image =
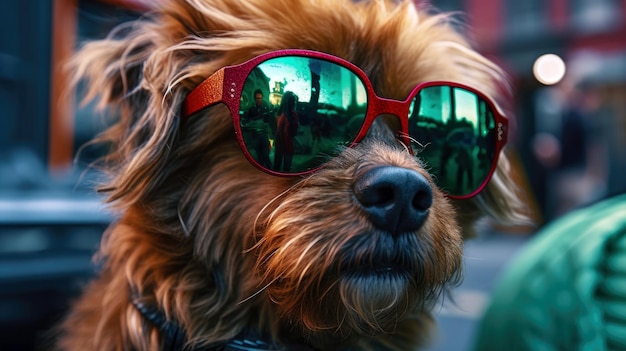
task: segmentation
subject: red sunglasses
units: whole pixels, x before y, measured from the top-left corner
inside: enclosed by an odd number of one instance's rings
[[[340,153],[343,147],[352,147],[362,140],[376,117],[383,114],[392,114],[399,118],[402,127],[397,137],[427,165],[438,186],[452,198],[463,199],[476,195],[485,187],[494,172],[499,155],[506,142],[508,121],[489,97],[471,87],[457,83],[440,81],[418,84],[404,101],[382,98],[376,95],[366,74],[352,63],[331,55],[315,51],[291,49],[268,52],[238,65],[224,67],[206,79],[187,96],[183,106],[183,117],[188,117],[206,108],[221,102],[227,106],[231,113],[237,139],[246,158],[256,167],[272,175],[297,176],[315,172],[330,158]]]

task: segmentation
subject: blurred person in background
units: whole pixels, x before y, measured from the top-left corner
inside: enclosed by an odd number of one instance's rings
[[[587,82],[581,81],[573,84],[566,82],[550,93],[547,98],[552,113],[541,114],[540,118],[552,118],[556,120],[542,124],[548,127],[538,132],[532,145],[535,156],[548,173],[545,216],[547,222],[580,206],[597,201],[606,195],[606,185],[608,166],[606,138],[611,128],[605,112],[601,110],[602,100],[595,87]]]
[[[621,81],[617,81],[602,87],[599,91],[599,95],[610,103],[602,103],[599,114],[604,122],[606,134],[602,136],[602,140],[605,146],[604,150],[605,152],[604,158],[607,164],[606,185],[606,196],[608,197],[626,193],[626,82]],[[626,72],[621,73],[626,75]]]

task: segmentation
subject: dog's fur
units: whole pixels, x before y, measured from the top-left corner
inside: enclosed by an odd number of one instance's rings
[[[411,350],[427,341],[432,321],[430,312],[444,290],[460,279],[463,237],[471,235],[474,222],[485,214],[502,223],[515,223],[523,219],[518,210],[521,206],[508,175],[507,155],[502,155],[496,172],[483,193],[469,200],[451,201],[437,189],[426,169],[396,139],[390,128],[395,117],[378,118],[366,140],[331,160],[322,170],[304,178],[273,177],[256,169],[245,158],[238,145],[228,110],[221,104],[183,121],[180,114],[182,101],[194,87],[221,67],[239,63],[264,52],[291,47],[327,52],[352,62],[366,72],[379,96],[403,100],[417,83],[435,80],[451,80],[477,88],[501,102],[507,89],[502,73],[493,63],[476,53],[452,25],[449,17],[408,1],[286,0],[171,0],[133,23],[121,26],[106,39],[85,44],[73,60],[76,80],[88,82],[87,100],[97,99],[99,107],[112,110],[121,117],[96,140],[111,145],[103,164],[110,177],[100,190],[108,192],[108,202],[121,216],[106,233],[97,257],[103,266],[99,276],[87,288],[63,324],[58,347],[65,350],[159,350],[163,335],[129,302],[134,295],[183,327],[190,345],[214,345],[230,340],[247,327],[269,334],[277,344],[285,340],[302,340],[319,350],[356,349]],[[420,230],[395,239],[374,227],[356,204],[351,190],[354,180],[369,170],[382,165],[406,168],[421,173],[433,186],[433,202],[428,219]],[[383,249],[405,257],[415,269],[413,277],[371,274],[360,276],[342,275],[341,264],[347,261],[367,265]]]

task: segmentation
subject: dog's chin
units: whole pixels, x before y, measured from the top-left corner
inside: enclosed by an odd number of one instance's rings
[[[341,318],[341,323],[360,334],[373,335],[393,332],[397,327],[397,323],[416,309],[425,296],[425,292],[433,288],[430,284],[424,284],[420,266],[416,259],[416,251],[410,249],[406,241],[403,246],[398,244],[406,240],[391,239],[390,237],[373,235],[378,238],[374,251],[370,251],[366,259],[357,254],[346,256],[351,258],[342,262],[341,269],[337,272],[335,291],[338,303],[337,309],[344,312]],[[372,235],[367,235],[359,238],[347,245],[352,253],[361,251],[366,246],[365,242],[372,240]]]
[[[343,286],[346,286],[346,291],[353,291],[349,289],[357,291],[363,290],[366,294],[365,301],[375,301],[378,297],[397,290],[407,293],[416,289],[415,282],[415,278],[418,274],[415,268],[405,262],[386,262],[382,260],[369,264],[354,264],[349,266],[341,275],[340,281]]]
[[[338,282],[338,290],[340,304],[339,309],[344,311],[343,323],[353,331],[366,335],[375,335],[383,333],[391,333],[396,329],[398,321],[402,319],[414,309],[419,295],[411,277],[406,270],[395,267],[380,267],[370,270],[360,270],[343,274]]]

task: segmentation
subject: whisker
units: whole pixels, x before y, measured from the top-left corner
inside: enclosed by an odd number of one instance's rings
[[[257,296],[265,290],[271,285],[281,278],[280,276],[278,277],[277,277],[260,289],[248,297],[244,299],[237,303],[239,305],[240,305],[252,299]]]
[[[182,230],[186,237],[190,237],[191,235],[182,216],[180,202],[177,209],[177,214],[179,221],[181,225]]]
[[[288,188],[274,197],[263,206],[256,216],[254,220],[252,228],[253,232],[252,233],[253,237],[257,238],[257,227],[260,220],[263,214],[267,211],[269,207],[290,192],[296,188],[300,184],[298,183],[292,185]],[[249,248],[244,250],[243,253],[248,253],[259,247],[263,240],[261,237],[261,240],[257,241],[253,246]],[[274,217],[274,215],[280,207],[279,205],[269,216],[267,221],[271,221]]]
[[[421,149],[425,149],[426,147],[430,145],[430,143],[428,143],[424,144],[413,137],[411,135],[404,132],[398,132],[397,134],[399,138],[399,139],[404,138],[408,139],[411,143],[411,144],[415,144],[419,146]],[[407,147],[406,144],[405,147]]]

